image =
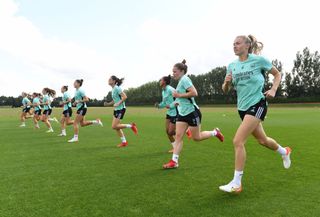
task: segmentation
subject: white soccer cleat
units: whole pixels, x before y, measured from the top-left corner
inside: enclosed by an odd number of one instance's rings
[[[65,137],[67,135],[63,133],[62,133],[57,136],[61,137]]]
[[[101,119],[97,119],[96,122],[97,120],[97,125],[101,125],[99,126],[103,127],[103,123],[102,123]]]
[[[53,129],[50,129],[45,132],[47,133],[53,133],[54,132]]]
[[[286,155],[282,155],[283,163],[283,165],[285,169],[289,169],[291,165],[291,161],[290,156],[292,151],[290,147],[285,147],[286,151],[287,151]]]
[[[80,141],[77,139],[79,138],[75,138],[73,137],[72,139],[68,140],[68,143],[72,143]]]
[[[26,127],[26,125],[25,124],[22,124],[18,127]]]
[[[240,186],[231,181],[229,184],[225,185],[219,187],[220,190],[228,193],[240,193],[242,192],[242,188],[241,184]]]

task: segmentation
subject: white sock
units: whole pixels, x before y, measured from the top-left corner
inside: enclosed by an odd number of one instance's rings
[[[78,139],[78,135],[76,134],[74,134],[74,138],[77,139]]]
[[[123,142],[121,143],[126,143],[127,142],[125,136],[121,137],[120,136],[121,141]]]
[[[211,131],[212,138],[213,136],[214,138],[217,134],[217,131],[215,130]]]
[[[170,143],[172,144],[173,148],[175,148],[175,142]]]
[[[97,120],[96,120],[89,121],[93,124],[98,124],[98,121]]]
[[[132,128],[132,125],[130,124],[126,124],[126,128]]]
[[[66,129],[63,129],[62,132],[62,134],[66,135]]]
[[[239,171],[235,170],[234,172],[234,176],[233,181],[236,185],[240,186],[241,184],[241,180],[243,175],[243,171]]]
[[[278,149],[276,151],[281,155],[286,155],[287,154],[287,150],[280,145],[279,145]]]
[[[179,157],[179,155],[173,154],[172,159],[174,162],[178,163]]]

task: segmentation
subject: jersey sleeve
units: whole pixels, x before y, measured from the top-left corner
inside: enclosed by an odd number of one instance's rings
[[[262,69],[262,70],[266,71],[270,71],[271,70],[273,66],[271,62],[266,58],[265,57],[261,57],[260,60],[261,65]]]
[[[86,95],[85,91],[84,90],[80,90],[80,95],[81,97],[85,97]]]
[[[231,74],[232,72],[232,64],[229,64],[226,70],[226,76],[225,77]]]
[[[189,88],[194,86],[190,78],[189,77],[185,77],[185,79],[184,79],[182,84],[184,89],[186,90],[189,89]]]
[[[121,87],[117,86],[117,90],[116,88],[117,92],[117,94],[120,95],[121,95],[121,94],[123,91]]]

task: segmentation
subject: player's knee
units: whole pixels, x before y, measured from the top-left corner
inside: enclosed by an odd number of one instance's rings
[[[113,125],[110,127],[114,130],[117,130],[118,128],[118,126],[117,125]]]
[[[195,142],[201,141],[201,140],[200,136],[194,136],[192,137],[193,141],[197,141]]]
[[[237,148],[242,148],[244,145],[244,141],[240,139],[236,138],[233,139],[233,143],[236,149]]]
[[[176,135],[175,134],[175,130],[166,130],[167,135],[172,136]]]

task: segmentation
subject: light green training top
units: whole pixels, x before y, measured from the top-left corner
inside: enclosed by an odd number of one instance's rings
[[[74,97],[76,101],[83,100],[83,99],[86,95],[84,90],[81,88],[79,88],[79,89],[75,91],[75,97]],[[87,106],[85,102],[79,102],[81,103],[77,103],[76,107],[78,108],[76,109],[80,109],[83,105],[84,108],[87,108]]]
[[[37,104],[40,104],[40,100],[39,97],[35,97],[33,100],[33,105]],[[34,110],[36,111],[41,110],[41,106],[39,105],[38,106],[34,106]]]
[[[195,108],[199,109],[199,108],[194,99],[194,97],[190,98],[177,98],[176,101],[177,102],[179,103],[178,108],[178,112],[180,116],[185,116],[195,111]],[[185,75],[181,77],[177,86],[176,91],[179,93],[187,93],[187,89],[194,86],[190,78],[186,75]]]
[[[24,97],[22,101],[22,102],[23,107],[27,108],[25,107],[31,107],[28,105],[30,102],[30,100],[26,97]]]
[[[168,85],[162,90],[162,102],[159,103],[159,108],[166,108],[166,106],[169,106],[169,109],[168,109],[166,114],[172,117],[178,116],[177,115],[177,109],[175,105],[174,104],[175,99],[172,94],[175,90],[172,86]]]
[[[51,109],[51,100],[49,95],[44,95],[43,99],[43,103],[47,103],[49,104],[44,104],[44,110],[48,110]]]
[[[72,98],[70,93],[67,91],[63,93],[63,101],[66,102],[70,99]],[[65,103],[63,107],[64,111],[67,110],[72,107],[71,101],[70,103],[69,101],[66,105]]]
[[[249,54],[247,60],[242,62],[238,60],[236,60],[229,65],[227,71],[227,75],[232,72],[232,83],[236,90],[237,94],[237,104],[238,110],[242,111],[246,111],[252,106],[258,103],[261,99],[265,98],[263,91],[264,87],[265,81],[264,73],[271,70],[273,66],[271,62],[264,57],[252,54]]]
[[[117,85],[115,85],[112,90],[112,98],[114,102],[114,103],[118,103],[121,99],[122,98],[121,95],[123,91],[121,87]],[[115,109],[116,111],[121,110],[125,108],[126,108],[125,103],[126,102],[122,102],[119,106],[115,107]]]

